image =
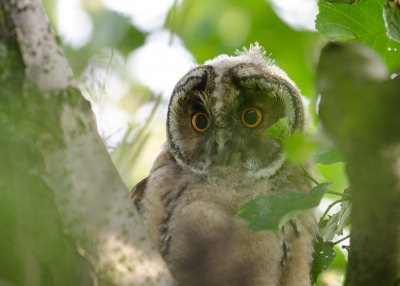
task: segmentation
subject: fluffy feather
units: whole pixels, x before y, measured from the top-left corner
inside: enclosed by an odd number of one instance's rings
[[[309,272],[312,256],[312,243],[317,229],[313,211],[304,212],[283,226],[279,232],[265,231],[250,233],[245,221],[235,219],[239,207],[256,196],[276,194],[286,190],[307,192],[314,186],[303,176],[300,166],[287,164],[284,151],[276,140],[265,135],[265,131],[280,118],[287,116],[292,120],[292,130],[302,130],[304,126],[304,110],[300,94],[297,88],[284,72],[274,65],[272,59],[266,58],[264,49],[256,43],[248,50],[238,51],[235,57],[221,55],[189,71],[177,84],[171,96],[167,120],[167,140],[148,177],[135,188],[132,196],[140,210],[149,233],[154,240],[179,284],[187,286],[206,285],[225,285],[310,286]],[[261,118],[255,126],[250,127],[243,122],[243,113],[250,108],[258,108]],[[200,111],[208,125],[201,133],[193,127],[192,116]],[[227,160],[221,158],[222,151]]]

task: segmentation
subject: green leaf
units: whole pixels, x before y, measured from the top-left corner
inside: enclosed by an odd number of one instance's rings
[[[284,117],[280,119],[279,118],[278,122],[270,126],[270,128],[266,131],[266,135],[276,139],[281,143],[285,143],[288,138],[289,138],[291,134],[291,130],[290,128],[291,122],[288,117]]]
[[[287,155],[288,160],[291,162],[300,162],[311,157],[316,151],[320,146],[318,139],[315,135],[304,133],[296,132],[286,140],[285,146],[285,150]]]
[[[243,205],[239,210],[237,217],[245,220],[250,223],[248,227],[251,232],[266,230],[280,231],[281,226],[300,213],[306,210],[318,206],[322,197],[332,183],[323,183],[314,188],[308,193],[300,193],[291,191],[287,191],[276,195],[261,195]]]
[[[312,284],[315,284],[320,273],[325,270],[328,269],[333,262],[337,254],[335,250],[331,247],[329,243],[324,242],[324,240],[319,236],[317,236],[317,239],[314,244],[314,248],[313,261],[311,271],[311,276]]]
[[[316,154],[315,159],[315,160],[317,164],[328,165],[334,164],[340,162],[344,162],[344,160],[342,154],[336,149],[323,149]]]
[[[330,190],[338,192],[342,192],[349,186],[349,182],[346,171],[346,164],[342,162],[338,162],[338,163],[327,165],[318,164],[317,167],[318,171],[322,176],[326,180],[324,181],[334,182],[334,183],[330,188]]]
[[[383,8],[383,17],[385,22],[385,26],[387,31],[387,36],[392,39],[396,41],[400,42],[400,7],[395,4],[397,3],[393,0],[387,0]]]
[[[329,218],[326,222],[324,221],[319,225],[320,229],[320,234],[324,241],[331,241],[334,236],[337,235],[341,235],[343,234],[343,230],[346,225],[346,221],[349,215],[350,215],[351,205],[349,201],[346,201],[341,204],[342,206],[341,210],[333,215],[329,217]]]
[[[322,0],[318,2],[319,10],[316,21],[316,29],[325,37],[330,40],[354,40],[365,44],[371,47],[381,55],[391,72],[397,72],[400,68],[400,43],[388,38],[386,34],[385,24],[382,15],[383,1],[379,0],[373,0],[363,1],[354,5],[341,5],[333,6]]]
[[[325,1],[332,5],[338,5],[343,4],[352,5],[361,1],[362,0],[327,0]]]

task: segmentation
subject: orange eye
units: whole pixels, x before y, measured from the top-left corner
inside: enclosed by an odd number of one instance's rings
[[[192,125],[194,129],[198,132],[205,132],[209,125],[209,120],[206,114],[202,112],[196,112],[192,117]]]
[[[244,125],[250,128],[253,128],[257,126],[261,123],[262,119],[262,114],[261,110],[255,107],[251,107],[245,109],[242,114],[242,121]]]

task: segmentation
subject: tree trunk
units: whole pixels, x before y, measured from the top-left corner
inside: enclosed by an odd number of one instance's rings
[[[347,162],[348,174],[351,186],[350,191],[353,203],[351,217],[351,244],[345,286],[361,285],[365,286],[374,285],[400,285],[400,124],[400,77],[390,80],[384,64],[372,50],[360,45],[341,45],[332,43],[322,50],[317,76],[317,90],[321,94],[320,115],[323,125],[341,149]]]
[[[0,167],[1,171],[0,186],[0,261],[0,285],[173,285],[173,280],[163,260],[148,238],[138,215],[97,131],[95,119],[89,104],[81,95],[69,66],[44,13],[40,0],[0,0],[0,125],[2,130],[0,134]]]

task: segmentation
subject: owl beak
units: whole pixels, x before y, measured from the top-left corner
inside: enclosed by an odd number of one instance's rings
[[[228,148],[224,145],[219,145],[217,148],[218,154],[222,164],[225,166],[229,156],[229,152]]]
[[[222,164],[225,166],[229,157],[230,152],[230,148],[227,145],[227,143],[231,136],[229,132],[225,130],[218,130],[215,134],[215,140],[218,146],[217,149],[218,155]]]

